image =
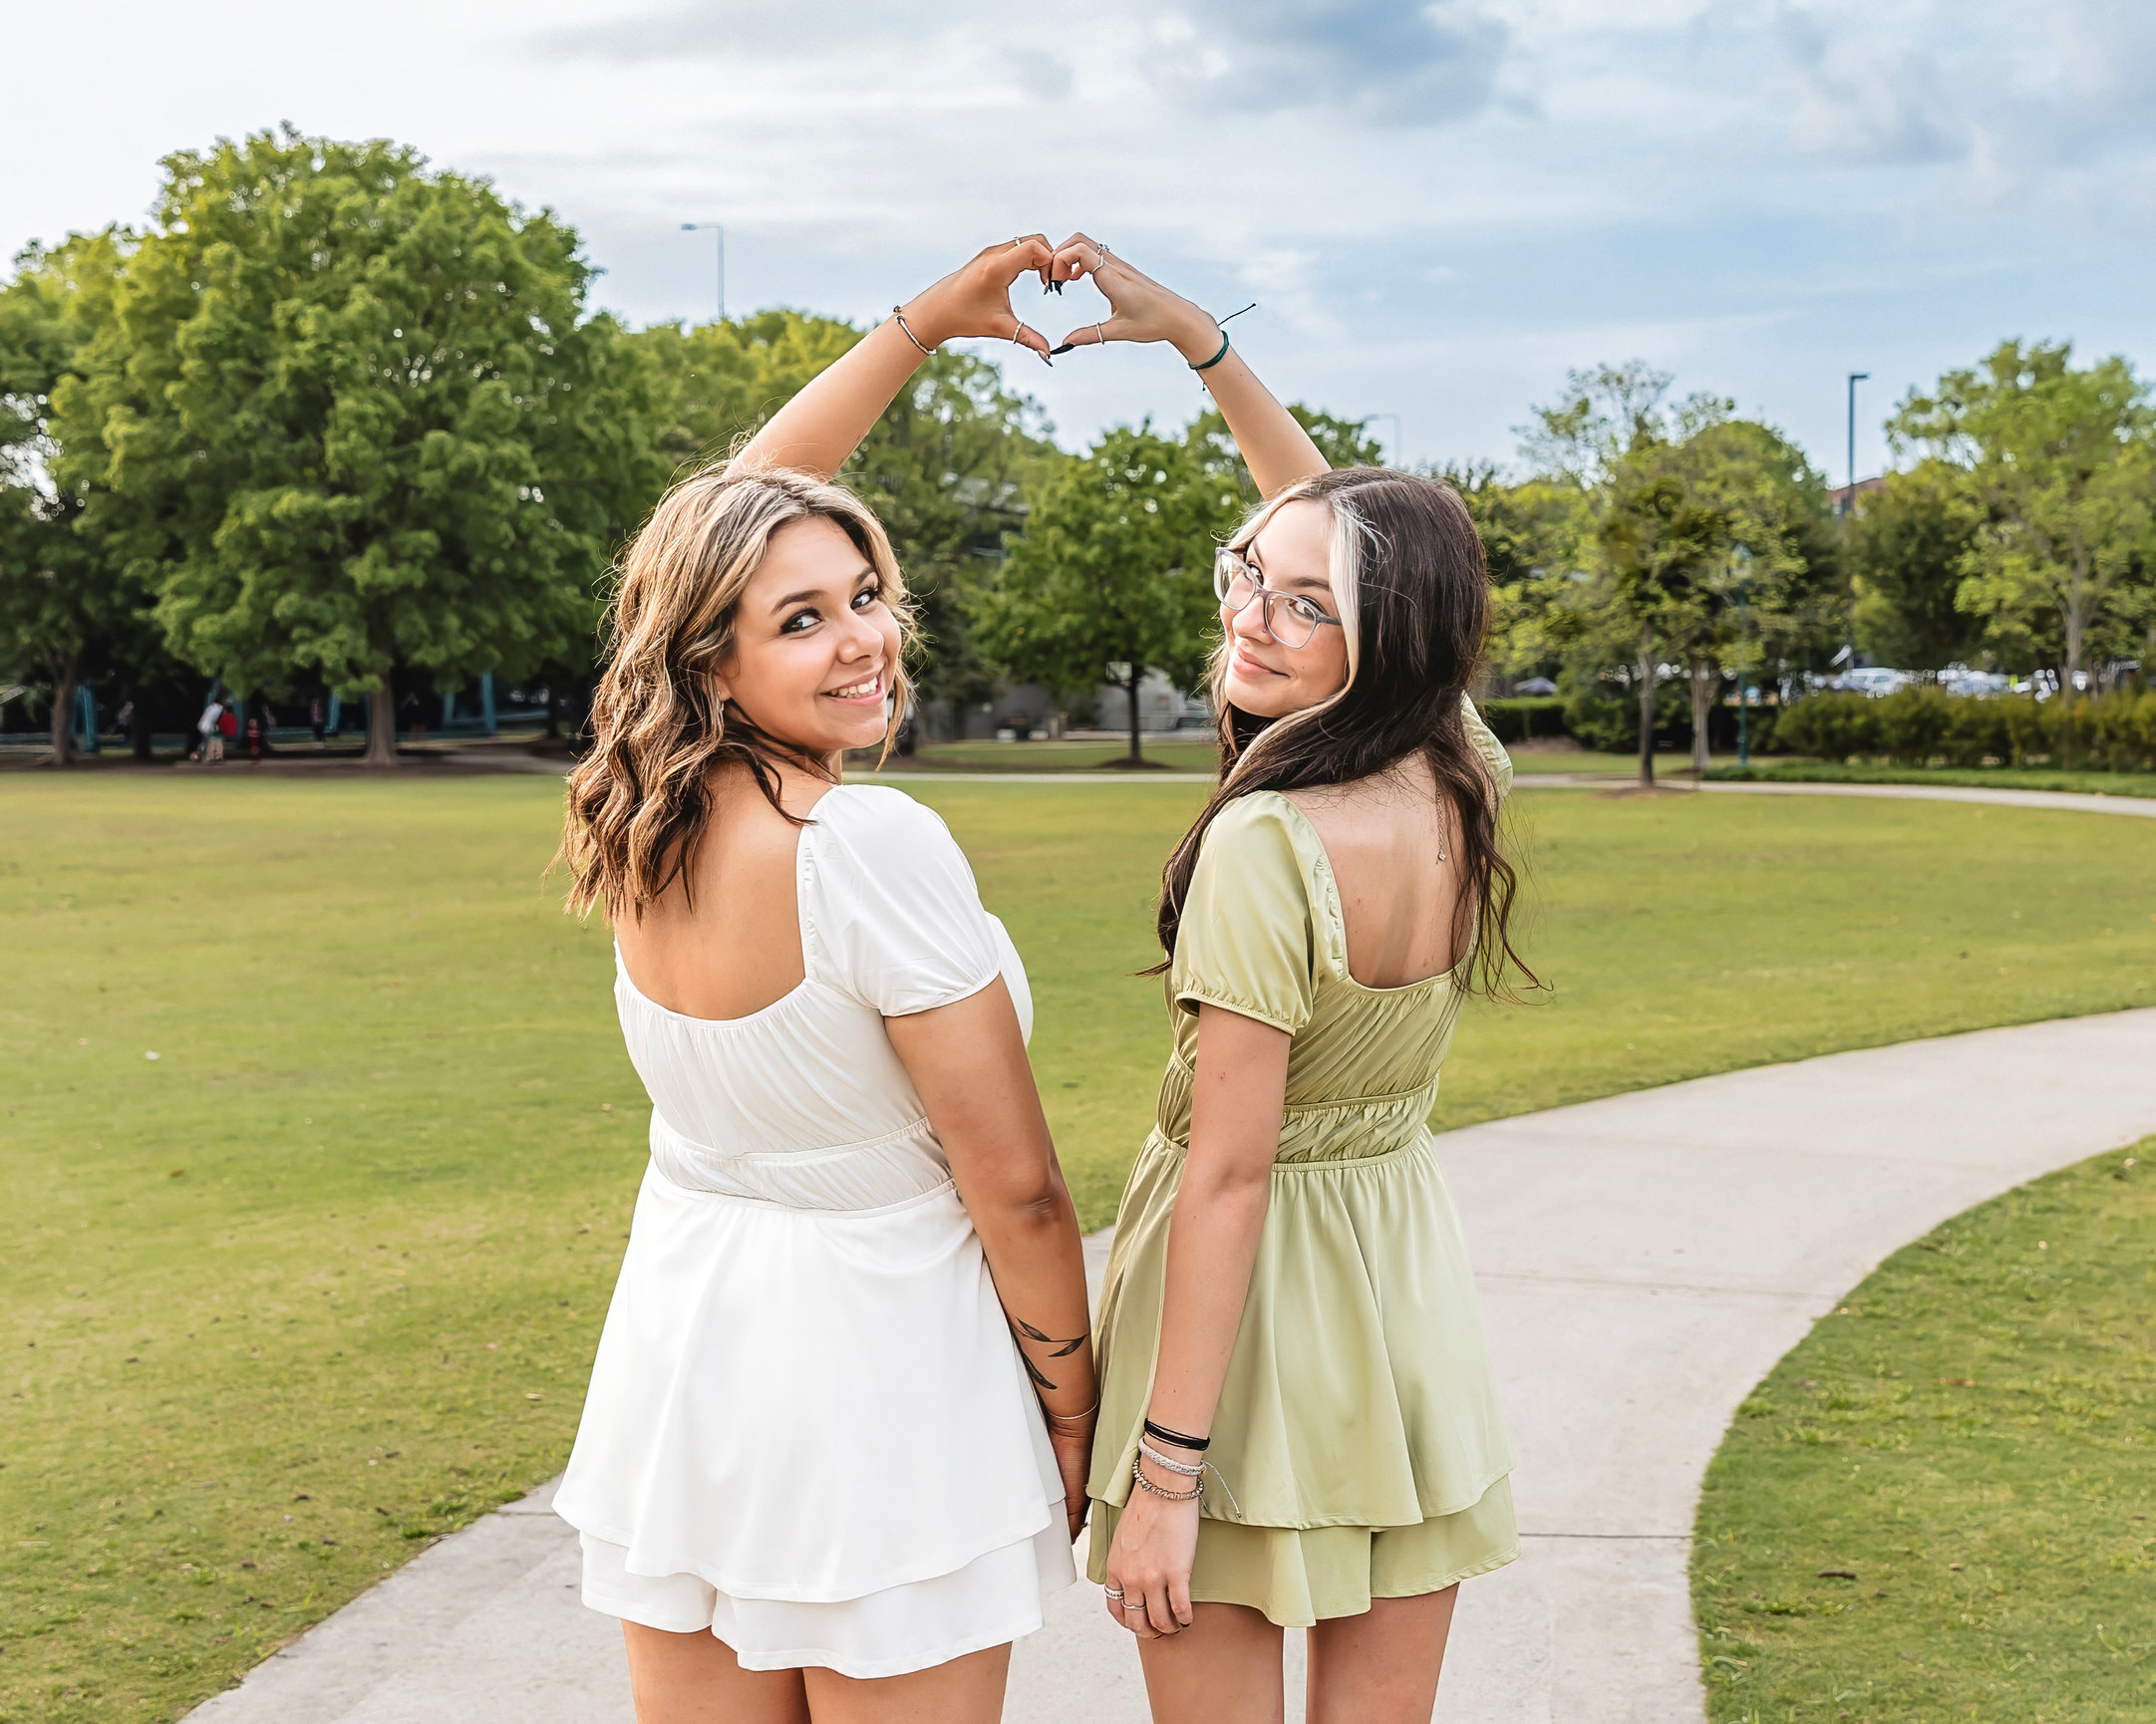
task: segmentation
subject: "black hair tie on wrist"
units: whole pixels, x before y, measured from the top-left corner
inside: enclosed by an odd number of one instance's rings
[[[1210,1446],[1210,1438],[1197,1438],[1182,1434],[1159,1425],[1148,1418],[1143,1421],[1142,1429],[1144,1434],[1158,1441],[1199,1453],[1205,1452]]]

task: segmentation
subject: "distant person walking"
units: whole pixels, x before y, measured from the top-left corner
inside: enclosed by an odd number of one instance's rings
[[[221,760],[223,755],[223,732],[221,726],[226,713],[221,703],[212,698],[205,706],[197,721],[197,758],[204,763],[213,763]]]

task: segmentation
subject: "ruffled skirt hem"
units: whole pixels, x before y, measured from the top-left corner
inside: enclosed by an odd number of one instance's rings
[[[850,1678],[870,1679],[911,1673],[1017,1639],[1043,1626],[1043,1600],[1077,1579],[1062,1517],[1030,1540],[986,1553],[953,1573],[900,1584],[843,1601],[816,1602],[734,1596],[689,1574],[652,1578],[627,1571],[628,1549],[583,1533],[583,1602],[602,1613],[668,1632],[709,1632],[730,1646],[743,1669],[827,1668]]]
[[[1509,1564],[1520,1554],[1508,1477],[1499,1479],[1471,1507],[1406,1527],[1378,1529],[1338,1526],[1279,1528],[1201,1519],[1191,1580],[1193,1601],[1241,1604],[1258,1610],[1279,1627],[1308,1627],[1317,1621],[1366,1613],[1375,1598],[1424,1596]],[[1086,1573],[1095,1583],[1101,1581],[1120,1509],[1095,1501]]]

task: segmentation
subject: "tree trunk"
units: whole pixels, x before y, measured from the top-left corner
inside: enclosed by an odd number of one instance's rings
[[[49,736],[51,749],[48,764],[57,767],[70,765],[74,755],[72,735],[79,655],[72,653],[65,660],[53,665],[53,699]]]
[[[1715,667],[1704,661],[1695,661],[1692,668],[1693,763],[1695,770],[1703,773],[1710,766],[1710,742],[1708,729],[1712,705],[1711,694],[1718,686],[1718,675]]]
[[[1639,782],[1643,788],[1654,788],[1654,725],[1656,691],[1655,674],[1656,668],[1652,637],[1643,639],[1641,657],[1637,666],[1639,681]]]
[[[1142,672],[1136,661],[1131,660],[1132,669],[1127,683],[1129,733],[1129,759],[1133,765],[1143,764],[1140,734],[1139,683]]]
[[[398,764],[395,723],[396,718],[392,688],[386,680],[384,686],[374,691],[368,702],[368,737],[361,763],[372,766],[394,766]]]

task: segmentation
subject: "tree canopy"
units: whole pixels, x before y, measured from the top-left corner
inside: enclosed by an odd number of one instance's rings
[[[168,157],[154,229],[127,260],[106,316],[55,393],[61,450],[55,470],[84,496],[85,517],[157,600],[156,615],[177,655],[241,689],[386,692],[401,665],[456,684],[488,669],[518,675],[591,634],[597,588],[621,535],[656,485],[643,367],[609,319],[585,316],[588,269],[573,233],[545,213],[521,213],[480,181],[430,169],[416,152],[384,143],[340,144],[283,131]],[[371,752],[389,756],[390,702],[378,699]]]

